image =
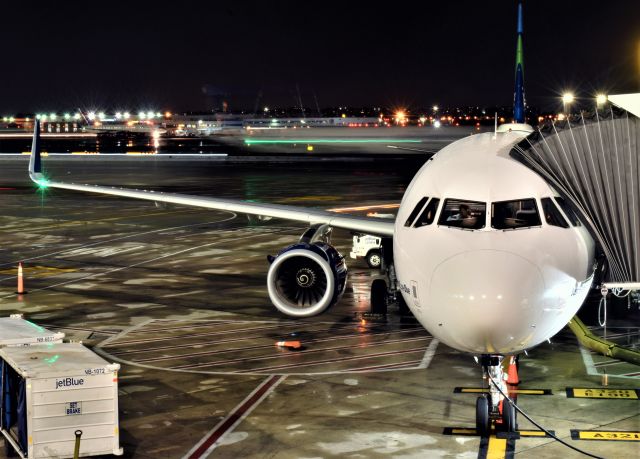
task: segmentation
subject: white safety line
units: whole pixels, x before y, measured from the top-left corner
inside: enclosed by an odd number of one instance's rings
[[[429,345],[425,351],[424,355],[420,363],[417,368],[420,369],[426,369],[429,365],[435,354],[437,346],[438,346],[439,342],[438,340],[434,338]]]
[[[582,355],[586,370],[588,375],[595,376],[602,376],[603,373],[600,373],[597,369],[590,351],[582,346],[580,346],[580,351]],[[617,378],[639,380],[638,376],[630,376],[626,374],[619,374],[607,373],[609,378]]]

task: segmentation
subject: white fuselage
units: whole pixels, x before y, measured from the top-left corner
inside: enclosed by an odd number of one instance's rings
[[[435,337],[453,348],[477,354],[498,354],[515,353],[534,346],[550,338],[563,328],[583,303],[591,284],[594,259],[594,243],[584,226],[569,225],[565,228],[548,224],[541,206],[541,199],[558,196],[557,192],[532,171],[509,156],[510,149],[526,135],[518,132],[476,134],[451,144],[442,150],[417,173],[404,196],[396,220],[394,234],[394,257],[398,282],[405,300],[418,321]],[[537,225],[512,229],[497,229],[492,227],[492,203],[527,199],[530,205],[534,198],[541,222]],[[486,224],[481,228],[473,229],[451,226],[441,219],[447,199],[464,200],[486,203]],[[433,222],[421,227],[404,226],[407,220],[422,197],[439,198]],[[567,213],[561,212],[568,222]]]

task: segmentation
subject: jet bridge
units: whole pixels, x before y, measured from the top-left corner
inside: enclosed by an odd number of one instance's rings
[[[511,156],[535,171],[563,195],[597,242],[604,258],[599,278],[602,295],[599,314],[600,325],[606,328],[606,299],[609,293],[626,300],[629,307],[634,303],[640,304],[640,118],[640,93],[622,96],[610,96],[610,101],[619,106],[610,105],[606,109],[570,117],[564,121],[548,123],[526,138],[511,151]],[[590,341],[580,338],[585,334],[576,332],[582,343],[597,350]],[[639,361],[637,350],[631,360]]]

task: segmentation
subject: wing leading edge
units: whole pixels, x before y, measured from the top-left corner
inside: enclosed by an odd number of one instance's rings
[[[56,188],[118,196],[144,200],[235,212],[239,213],[272,217],[304,222],[310,224],[327,224],[333,227],[382,236],[393,236],[394,223],[392,220],[339,214],[333,212],[282,205],[257,203],[238,200],[160,192],[94,185],[67,183],[47,180],[42,173],[40,153],[39,126],[39,119],[35,123],[31,155],[29,165],[29,175],[32,181],[42,187]]]

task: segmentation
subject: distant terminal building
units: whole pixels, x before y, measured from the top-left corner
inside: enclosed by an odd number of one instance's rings
[[[161,124],[169,135],[186,136],[203,136],[221,134],[235,134],[248,129],[273,129],[335,127],[371,127],[379,125],[381,119],[373,117],[314,117],[258,118],[247,115],[219,114],[189,114],[187,115],[175,115],[169,120],[163,120]]]

